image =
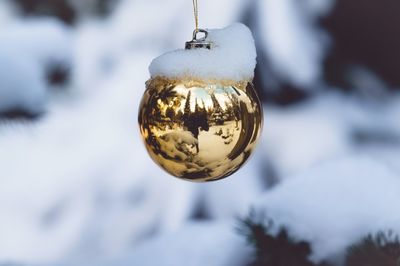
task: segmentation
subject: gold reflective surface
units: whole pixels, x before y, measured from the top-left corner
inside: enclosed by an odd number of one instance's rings
[[[150,156],[158,165],[174,176],[187,180],[201,182],[216,180],[229,176],[241,167],[246,162],[255,146],[262,129],[262,112],[261,105],[253,86],[250,82],[237,83],[225,82],[206,82],[189,80],[185,81],[177,81],[160,78],[150,79],[146,84],[147,88],[141,103],[139,113],[139,121],[141,133]]]

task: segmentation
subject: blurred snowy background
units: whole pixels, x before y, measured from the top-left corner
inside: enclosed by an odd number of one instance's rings
[[[264,102],[265,123],[261,143],[252,160],[234,176],[218,182],[200,185],[177,180],[162,172],[148,157],[140,138],[137,122],[138,105],[148,78],[148,66],[153,58],[164,52],[182,47],[191,36],[193,28],[192,0],[0,0],[0,265],[63,265],[67,266],[162,265],[244,265],[252,260],[253,250],[235,230],[237,218],[246,216],[251,207],[264,211],[275,220],[291,229],[293,237],[312,242],[314,261],[340,256],[344,249],[366,234],[375,230],[389,228],[400,233],[400,23],[400,2],[393,0],[199,0],[201,27],[220,28],[238,20],[247,24],[254,33],[258,51],[255,85]]]

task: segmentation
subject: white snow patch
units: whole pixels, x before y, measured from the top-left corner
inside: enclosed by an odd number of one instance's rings
[[[42,112],[47,98],[46,94],[46,86],[40,66],[32,60],[28,59],[12,49],[0,49],[0,112],[21,109],[34,113],[38,113]]]
[[[0,112],[9,111],[15,109],[20,109],[34,113],[39,113],[44,111],[47,98],[46,70],[55,65],[61,65],[67,68],[71,67],[72,63],[72,49],[73,43],[70,30],[60,22],[53,19],[31,19],[7,23],[7,25],[0,28]]]
[[[73,42],[71,29],[55,19],[47,18],[42,18],[40,19],[32,19],[22,20],[14,23],[8,24],[6,28],[0,28],[0,42],[2,46],[10,46],[19,51],[20,54],[37,61],[45,66],[52,63],[72,63]]]
[[[176,265],[199,266],[207,265],[210,266],[225,266],[246,265],[252,254],[252,249],[245,243],[245,238],[235,232],[234,223],[221,223],[204,222],[200,223],[192,223],[185,226],[178,232],[173,234],[166,234],[154,239],[148,241],[139,247],[126,257],[112,263],[105,265],[140,265],[144,266],[157,265]]]
[[[291,235],[296,239],[309,241],[312,245],[313,252],[312,259],[319,260],[330,258],[344,253],[345,249],[370,233],[375,233],[379,230],[392,230],[400,234],[400,215],[398,208],[400,201],[400,177],[391,172],[386,166],[374,160],[361,156],[355,156],[340,159],[314,167],[288,180],[264,196],[259,202],[258,207],[264,211],[266,215],[274,220],[276,226],[284,226],[288,228]]]
[[[321,37],[319,33],[313,26],[313,20],[301,13],[300,5],[299,1],[293,0],[283,0],[279,1],[269,0],[258,0],[258,29],[260,33],[260,40],[265,47],[268,57],[271,62],[273,70],[282,78],[286,79],[295,84],[299,84],[307,87],[321,77],[321,66],[325,51],[325,43],[321,41]]]
[[[263,140],[262,145],[268,159],[272,164],[279,178],[285,178],[304,170],[324,160],[348,153],[351,149],[351,123],[347,121],[355,115],[349,112],[356,108],[350,100],[345,100],[342,96],[333,94],[328,96],[321,96],[307,102],[282,109],[277,107],[272,106],[264,108],[265,121],[269,121],[264,128],[262,136]],[[340,111],[337,107],[341,105]]]
[[[153,60],[149,69],[152,77],[161,76],[171,78],[177,78],[192,77],[204,79],[212,79],[223,80],[225,79],[237,81],[248,80],[253,78],[256,61],[256,52],[253,38],[250,30],[243,24],[237,23],[223,29],[218,29],[210,30],[209,35],[207,40],[213,42],[215,46],[211,50],[203,49],[198,49],[186,50],[182,49],[166,53]]]
[[[15,18],[16,13],[16,8],[13,3],[14,2],[2,0],[4,1],[0,1],[0,25],[3,25],[8,23],[14,20]]]

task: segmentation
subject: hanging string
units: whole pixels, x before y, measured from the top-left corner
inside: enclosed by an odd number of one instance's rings
[[[198,2],[197,0],[193,0],[194,15],[195,21],[195,26],[196,32],[199,28],[198,15]]]

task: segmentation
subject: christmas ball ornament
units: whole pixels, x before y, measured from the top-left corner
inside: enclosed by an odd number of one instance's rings
[[[249,29],[241,24],[235,24],[224,29],[216,30],[195,29],[192,41],[186,43],[186,49],[174,51],[163,55],[153,60],[150,66],[151,79],[146,82],[146,89],[139,109],[139,120],[140,130],[147,150],[153,160],[170,174],[182,179],[200,182],[211,181],[221,179],[230,175],[239,169],[248,159],[255,147],[261,132],[262,124],[262,110],[260,102],[252,83],[256,59],[256,55],[253,38]],[[201,33],[203,38],[197,38]]]

